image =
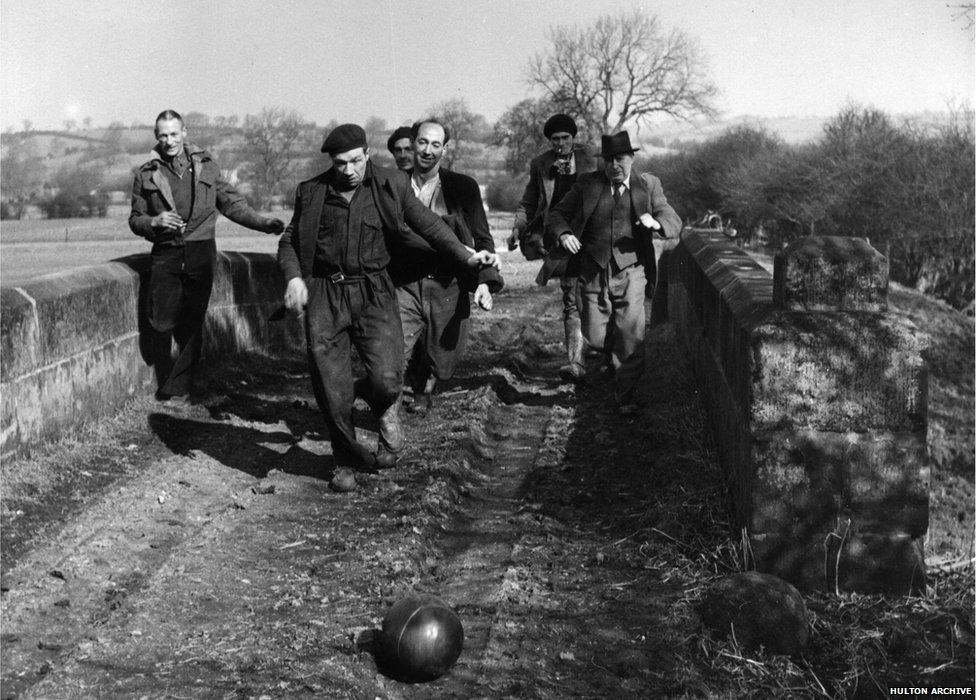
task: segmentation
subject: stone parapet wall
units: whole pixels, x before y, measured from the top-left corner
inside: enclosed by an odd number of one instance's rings
[[[149,329],[147,318],[149,255],[135,255],[100,265],[78,268],[33,279],[22,286],[0,288],[0,420],[2,457],[27,454],[39,442],[56,439],[66,430],[115,412],[129,397],[154,390],[152,368],[148,365]],[[277,323],[269,323],[269,317],[280,307],[284,288],[273,256],[265,253],[219,253],[214,287],[206,322],[204,354],[212,358],[240,352],[273,352],[304,343],[299,321],[289,315]]]
[[[777,574],[805,589],[903,593],[924,589],[923,538],[928,526],[928,474],[926,448],[927,375],[915,329],[887,314],[887,260],[861,239],[805,238],[776,259],[776,279],[721,234],[686,229],[669,265],[668,312],[700,382],[735,507],[736,524],[748,556],[758,570]]]

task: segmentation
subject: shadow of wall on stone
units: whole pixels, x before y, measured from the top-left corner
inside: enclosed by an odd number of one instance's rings
[[[747,557],[759,570],[774,573],[805,589],[900,593],[924,590],[923,538],[928,524],[928,471],[926,453],[927,376],[914,328],[886,313],[887,261],[862,239],[813,237],[797,242],[776,260],[776,280],[723,236],[694,230],[684,232],[670,268],[669,313],[699,377],[735,507],[736,521]]]
[[[2,456],[25,455],[37,443],[59,438],[63,431],[115,412],[131,396],[154,389],[149,359],[148,289],[149,255],[133,255],[100,265],[78,268],[36,278],[20,286],[0,289],[0,349],[0,393],[2,397]],[[304,344],[303,330],[297,318],[289,316],[274,324],[268,319],[281,303],[283,286],[273,255],[251,253],[220,253],[205,331],[205,352],[212,361],[239,352],[277,352]]]

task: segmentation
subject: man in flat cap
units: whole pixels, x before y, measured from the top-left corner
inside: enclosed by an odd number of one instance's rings
[[[330,131],[321,149],[331,156],[332,167],[298,186],[293,217],[279,243],[278,260],[286,281],[285,304],[291,310],[304,313],[313,391],[328,428],[336,467],[335,484],[351,484],[352,472],[392,466],[403,439],[397,407],[402,383],[403,338],[395,288],[386,270],[392,245],[437,251],[447,263],[461,268],[498,267],[497,255],[487,252],[474,253],[462,245],[444,222],[417,200],[404,173],[372,165],[364,130],[356,124],[343,124]],[[379,447],[375,454],[357,440],[353,420],[354,393],[351,350],[354,346],[365,366],[365,398],[380,421]]]
[[[543,286],[553,277],[559,277],[563,303],[563,315],[567,362],[559,371],[563,379],[578,380],[584,375],[583,353],[584,348],[578,304],[577,272],[568,265],[570,259],[565,250],[556,245],[544,242],[544,221],[548,210],[562,199],[581,173],[590,172],[596,169],[596,162],[586,146],[575,142],[578,130],[573,118],[565,114],[555,114],[544,123],[543,132],[553,148],[535,157],[530,164],[530,176],[517,210],[513,230],[509,240],[510,250],[520,244],[524,256],[529,260],[545,258],[536,281]]]
[[[492,294],[502,289],[503,281],[497,270],[491,267],[459,272],[432,253],[420,252],[393,257],[389,270],[396,285],[404,336],[405,363],[411,360],[407,373],[415,398],[409,409],[415,413],[426,413],[433,405],[433,393],[437,382],[451,379],[464,348],[470,311],[469,293],[473,292],[475,303],[487,311],[492,308]],[[436,118],[430,117],[417,122],[412,126],[414,167],[410,178],[413,191],[423,204],[449,224],[460,241],[470,248],[494,253],[494,245],[478,184],[472,177],[443,168],[440,161],[449,148],[450,130]]]
[[[645,286],[649,283],[652,288],[656,269],[652,242],[654,237],[671,238],[678,236],[682,225],[680,218],[668,203],[659,179],[651,174],[638,175],[632,171],[634,152],[627,131],[601,137],[601,156],[604,162],[604,170],[582,175],[560,202],[551,209],[546,222],[547,235],[578,260],[583,335],[593,347],[602,348],[615,375],[615,398],[622,414],[631,415],[636,412],[635,388],[644,366]]]
[[[396,168],[409,173],[413,168],[413,140],[412,127],[408,126],[401,126],[394,130],[387,141],[387,148],[393,157]]]
[[[152,242],[149,290],[149,321],[153,331],[152,348],[153,364],[158,384],[156,399],[163,401],[184,401],[192,391],[194,377],[201,353],[204,322],[212,289],[216,259],[215,226],[218,211],[241,226],[271,234],[278,234],[285,228],[282,221],[260,215],[249,206],[242,195],[222,177],[217,163],[208,152],[187,142],[187,132],[181,115],[172,109],[158,114],[155,123],[156,145],[149,160],[138,168],[133,181],[129,225],[132,231]],[[175,339],[178,355],[173,360],[171,347]]]

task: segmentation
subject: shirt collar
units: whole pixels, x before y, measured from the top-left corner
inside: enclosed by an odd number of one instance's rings
[[[426,188],[431,188],[440,183],[440,169],[438,168],[434,175],[427,180],[418,182],[419,179],[413,170],[410,174],[410,178],[415,194]]]
[[[624,186],[625,190],[630,191],[630,178],[627,178],[624,182],[620,183],[614,183],[611,179],[610,184],[611,194],[615,191],[618,184],[622,184]]]

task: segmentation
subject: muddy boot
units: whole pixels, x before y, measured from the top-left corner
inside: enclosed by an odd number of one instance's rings
[[[398,452],[403,448],[404,438],[400,416],[400,409],[402,398],[402,393],[394,402],[379,418],[379,443],[376,455],[376,466],[380,469],[390,468],[395,465]]]
[[[569,381],[577,381],[585,376],[585,366],[583,360],[583,355],[585,343],[581,331],[581,322],[578,318],[566,318],[564,322],[565,338],[568,360],[568,364],[559,368],[559,376],[563,379]]]
[[[415,415],[426,416],[433,408],[432,394],[436,385],[436,377],[429,377],[426,382],[423,388],[423,393],[415,394],[415,398],[413,404],[409,407],[409,411]]]

